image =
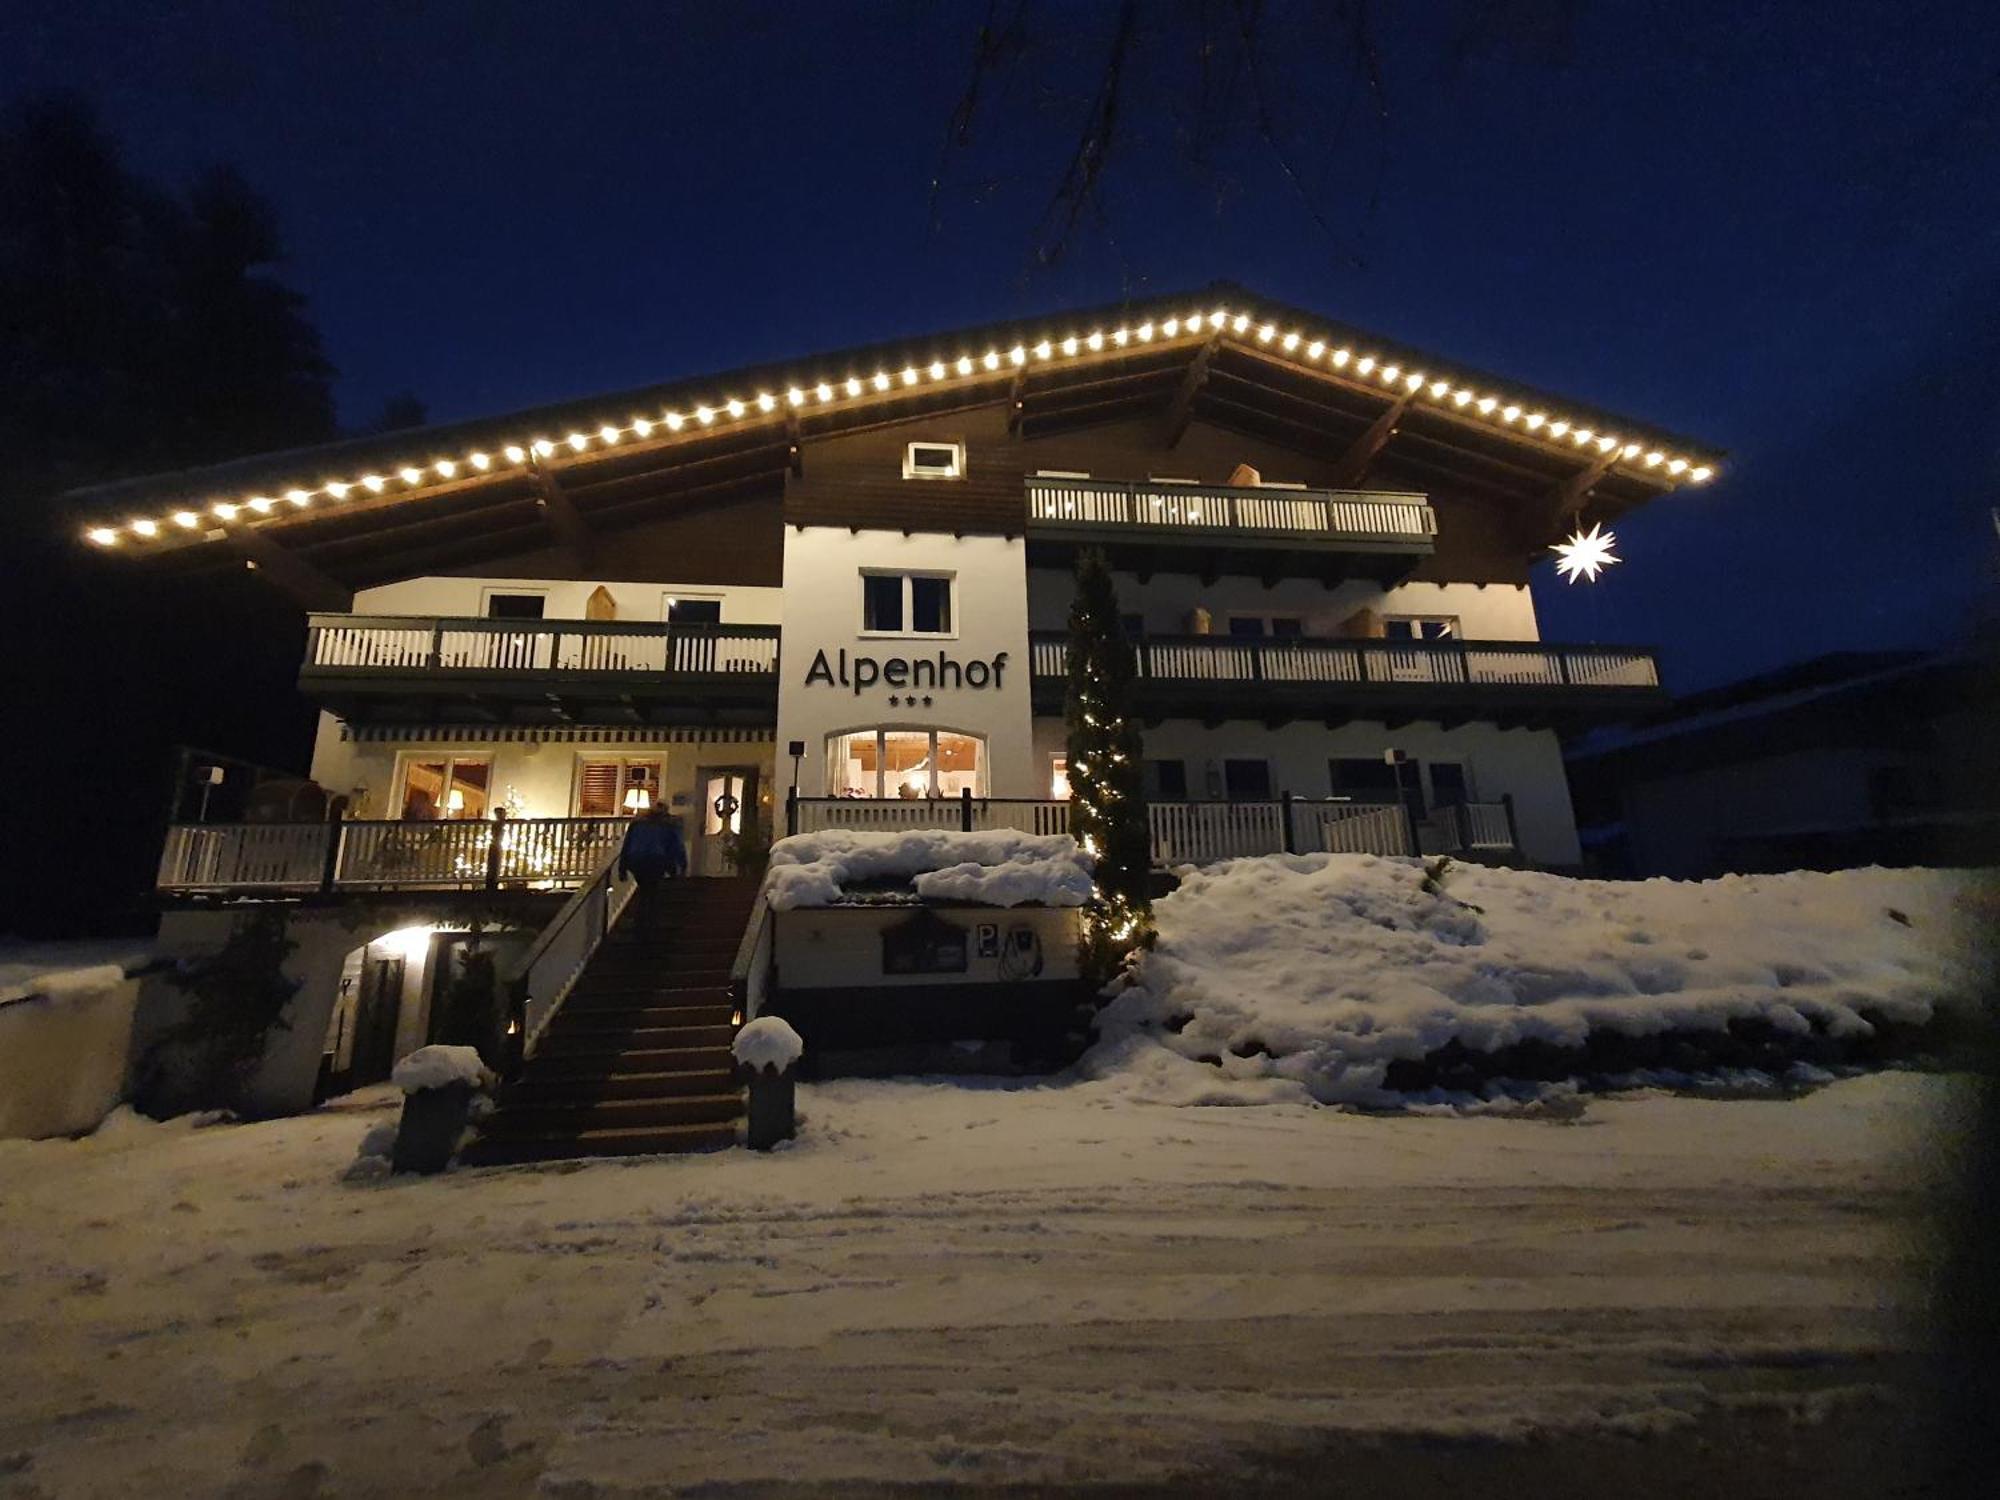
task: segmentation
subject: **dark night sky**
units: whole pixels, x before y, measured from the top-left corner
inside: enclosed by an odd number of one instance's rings
[[[985,3],[715,7],[677,4],[149,5],[18,0],[0,16],[0,101],[62,87],[88,96],[146,174],[177,182],[208,161],[232,160],[275,200],[352,424],[407,387],[449,419],[853,343],[1228,279],[1416,345],[1723,445],[1737,456],[1718,484],[1660,501],[1620,527],[1628,562],[1588,592],[1538,576],[1546,635],[1659,643],[1682,689],[1826,649],[1942,641],[1963,627],[1995,554],[1988,509],[2000,495],[2000,6],[1971,3],[1544,2],[1577,18],[1567,44],[1452,62],[1429,24],[1383,26],[1389,122],[1306,152],[1338,234],[1316,228],[1265,155],[1236,150],[1222,201],[1167,148],[1179,99],[1163,85],[1133,96],[1105,216],[1056,270],[1030,270],[1034,224],[1064,162],[1110,18],[1044,4],[1044,17],[1084,17],[1019,67],[954,171],[939,230],[928,229],[928,184]],[[1332,63],[1289,69],[1284,87],[1347,87]]]

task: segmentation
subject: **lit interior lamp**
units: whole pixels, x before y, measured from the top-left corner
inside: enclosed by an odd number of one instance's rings
[[[623,806],[628,813],[636,814],[645,812],[650,808],[651,802],[650,793],[643,787],[635,786],[628,789],[624,795]]]
[[[448,816],[456,815],[462,813],[465,807],[465,800],[463,790],[453,789],[447,793],[445,804],[446,812]]]

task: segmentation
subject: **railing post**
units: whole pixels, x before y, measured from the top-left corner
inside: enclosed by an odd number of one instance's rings
[[[960,832],[969,833],[973,831],[973,795],[970,786],[961,789],[960,798]]]
[[[1510,791],[1501,795],[1501,802],[1505,815],[1510,847],[1517,852],[1520,848],[1518,836],[1514,798]]]
[[[1453,805],[1454,819],[1457,829],[1457,839],[1459,852],[1463,853],[1469,851],[1473,846],[1470,809],[1466,803],[1460,802]]]
[[[1282,840],[1284,853],[1297,854],[1293,820],[1293,795],[1287,788],[1281,794]]]
[[[324,825],[326,832],[322,854],[322,865],[319,888],[322,894],[331,894],[335,888],[337,876],[339,851],[341,842],[343,825],[339,820],[331,820]]]
[[[444,621],[440,618],[433,623],[432,636],[428,665],[431,669],[436,670],[441,666],[442,638],[444,631]]]
[[[502,845],[507,813],[505,807],[495,807],[492,814],[492,825],[486,857],[485,888],[489,891],[498,891],[500,880]]]
[[[786,803],[786,830],[788,836],[795,836],[798,832],[798,806],[799,796],[797,786],[793,784],[787,788]]]

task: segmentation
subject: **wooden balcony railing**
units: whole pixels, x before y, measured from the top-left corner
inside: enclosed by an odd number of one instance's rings
[[[484,679],[547,677],[582,679],[623,675],[662,681],[765,680],[775,685],[780,631],[776,625],[680,624],[622,621],[484,619],[312,614],[301,679],[353,681],[393,677],[463,676]]]
[[[1157,539],[1176,536],[1202,543],[1240,539],[1280,540],[1293,543],[1409,544],[1427,551],[1437,528],[1434,513],[1424,494],[1221,486],[1040,477],[1026,479],[1029,531],[1076,531]]]
[[[332,891],[573,889],[589,881],[622,840],[629,822],[622,818],[354,821],[289,824],[185,824],[169,827],[156,881],[159,892],[185,895],[239,893],[301,894]]]
[[[1140,684],[1233,685],[1245,688],[1339,686],[1372,687],[1423,686],[1565,689],[1657,689],[1659,680],[1653,654],[1645,649],[1448,640],[1417,642],[1294,637],[1146,636],[1134,642]],[[1060,681],[1065,675],[1066,632],[1036,631],[1030,642],[1034,678]]]
[[[1153,862],[1163,866],[1210,863],[1224,859],[1278,853],[1332,853],[1414,854],[1413,832],[1427,852],[1500,851],[1515,847],[1512,812],[1505,802],[1439,810],[1439,816],[1414,829],[1402,803],[1287,797],[1257,801],[1151,802],[1148,807]],[[788,800],[787,828],[795,834],[836,829],[882,832],[1015,829],[1036,834],[1068,833],[1070,803],[1053,799],[944,798],[932,799],[794,798]]]

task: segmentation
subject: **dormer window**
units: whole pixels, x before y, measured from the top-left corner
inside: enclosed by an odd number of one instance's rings
[[[902,475],[907,479],[962,479],[965,474],[964,444],[960,442],[917,441],[907,444]]]

